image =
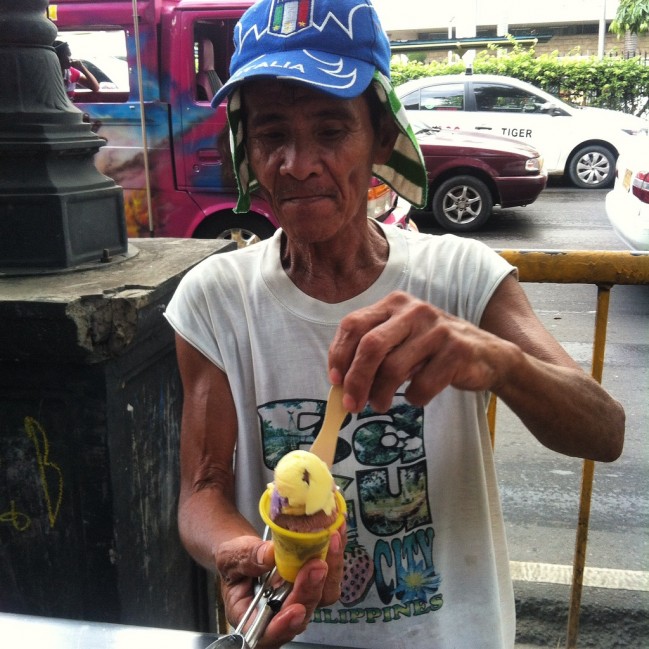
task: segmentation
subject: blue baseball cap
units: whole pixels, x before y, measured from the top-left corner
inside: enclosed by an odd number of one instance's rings
[[[359,96],[372,84],[382,104],[398,126],[399,133],[391,158],[384,164],[374,166],[373,173],[393,188],[398,194],[417,207],[424,207],[427,199],[427,174],[420,149],[402,106],[390,82],[390,45],[377,14],[369,0],[259,0],[245,12],[235,27],[234,40],[235,50],[230,63],[230,77],[212,99],[212,106],[216,108],[226,97],[231,148],[239,195],[235,212],[246,212],[250,206],[250,192],[255,190],[257,183],[248,163],[243,136],[240,87],[245,82],[264,77],[297,82],[342,99],[351,99]]]
[[[300,82],[341,98],[353,98],[358,96],[370,85],[375,69],[381,72],[388,78],[390,74],[390,50],[389,43],[373,6],[366,0],[261,0],[248,9],[237,24],[235,30],[235,50],[230,63],[230,78],[213,98],[212,105],[216,106],[242,82],[255,77],[271,77]]]

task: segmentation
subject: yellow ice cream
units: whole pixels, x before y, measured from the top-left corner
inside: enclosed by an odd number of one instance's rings
[[[281,577],[290,582],[294,582],[300,569],[309,560],[315,558],[326,559],[331,535],[344,523],[346,511],[345,499],[337,489],[327,464],[310,452],[298,450],[289,453],[282,458],[275,467],[274,480],[260,497],[259,509],[262,519],[271,530],[277,569]]]
[[[283,514],[296,516],[303,515],[311,515],[321,511],[329,517],[336,507],[334,494],[335,486],[332,476],[326,463],[312,453],[301,450],[296,450],[288,453],[279,461],[275,468],[274,479],[274,486],[277,493],[284,503],[280,509]]]

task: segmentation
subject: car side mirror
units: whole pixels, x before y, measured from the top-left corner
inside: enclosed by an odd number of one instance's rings
[[[542,111],[547,114],[551,116],[559,116],[567,114],[560,107],[555,104],[551,102],[547,102],[547,103],[543,105]]]

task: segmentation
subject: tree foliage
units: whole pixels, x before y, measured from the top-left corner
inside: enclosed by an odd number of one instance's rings
[[[623,35],[627,32],[634,34],[641,35],[649,32],[649,0],[620,0],[616,15],[609,28],[612,33],[619,35]]]
[[[528,82],[569,102],[623,111],[641,116],[649,116],[649,66],[643,65],[639,58],[608,57],[600,60],[595,57],[576,57],[559,58],[558,53],[535,55],[533,48],[526,48],[514,42],[511,51],[501,46],[494,46],[477,54],[473,64],[474,73],[510,76]],[[407,63],[393,62],[391,68],[392,79],[395,86],[411,79],[427,76],[464,73],[465,63],[432,62],[427,64],[411,61]]]

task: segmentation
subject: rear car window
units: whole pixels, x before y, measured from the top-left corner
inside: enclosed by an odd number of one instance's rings
[[[402,101],[406,110],[436,111],[439,110],[464,110],[464,84],[458,83],[444,84],[423,88],[406,96]]]

